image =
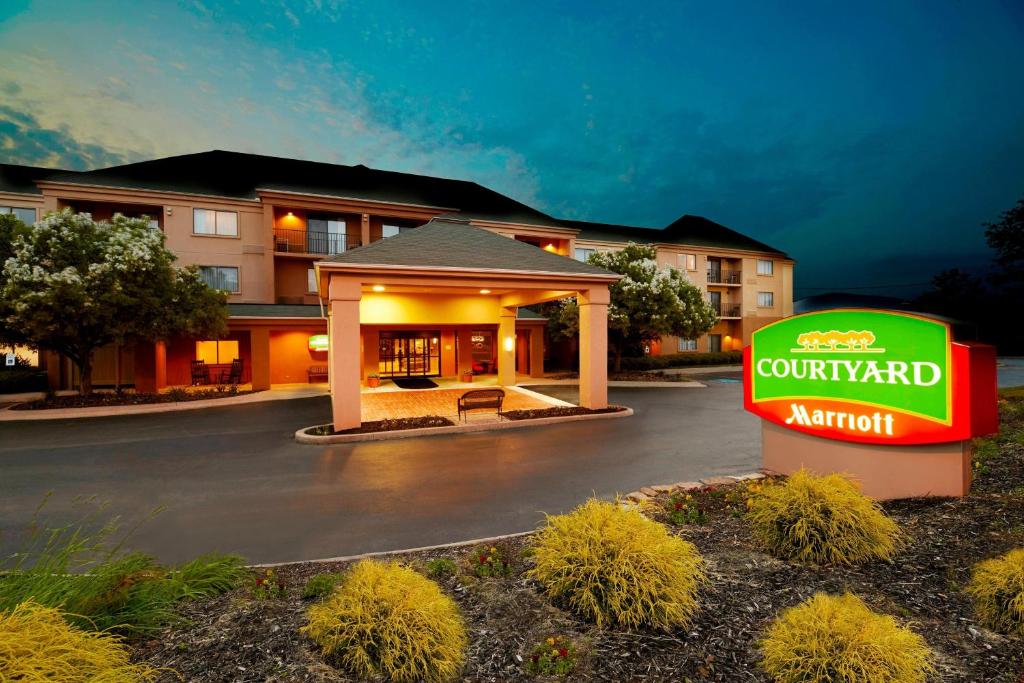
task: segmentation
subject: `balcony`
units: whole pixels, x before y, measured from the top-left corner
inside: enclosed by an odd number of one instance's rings
[[[713,270],[709,269],[707,272],[707,281],[709,284],[732,285],[741,285],[741,271],[735,270]]]
[[[345,233],[335,233],[300,230],[274,229],[274,251],[278,253],[310,254],[319,255],[332,255],[342,253],[360,246],[359,240],[349,239]]]
[[[732,303],[711,301],[710,303],[713,309],[715,309],[716,314],[720,319],[741,318],[741,305]]]

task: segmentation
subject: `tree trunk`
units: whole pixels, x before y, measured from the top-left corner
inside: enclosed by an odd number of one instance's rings
[[[617,373],[621,371],[621,362],[622,354],[621,350],[618,345],[613,345],[613,371]]]
[[[81,396],[87,396],[91,394],[92,390],[92,353],[88,352],[82,355],[82,360],[79,364],[80,380],[79,392]]]

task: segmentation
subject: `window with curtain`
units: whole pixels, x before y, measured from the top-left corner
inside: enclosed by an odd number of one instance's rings
[[[764,275],[768,276],[773,275],[773,261],[769,259],[757,259],[757,275]]]
[[[238,267],[213,266],[200,266],[199,271],[201,279],[211,288],[231,293],[239,293],[239,271]]]
[[[201,209],[193,209],[194,218],[193,233],[199,235],[238,236],[238,218],[236,212]]]
[[[0,214],[12,214],[22,222],[31,225],[36,221],[36,210],[33,208],[0,206]]]
[[[773,307],[774,303],[774,297],[773,292],[758,292],[758,306],[768,308]]]

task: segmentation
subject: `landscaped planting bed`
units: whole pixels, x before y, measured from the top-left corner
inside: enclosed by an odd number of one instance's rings
[[[576,406],[554,406],[556,407],[522,410],[505,411],[502,416],[510,420],[524,420],[553,417],[561,417],[622,412],[625,409],[619,406],[611,406],[601,409],[593,409]]]
[[[64,396],[53,396],[17,404],[11,407],[12,410],[38,410],[95,407],[139,405],[184,402],[225,398],[254,393],[250,390],[240,390],[235,386],[219,386],[208,389],[195,390],[173,389],[169,391],[157,393],[137,392],[133,390],[126,390],[121,392],[105,391],[97,391],[85,396],[78,395]]]
[[[361,427],[339,431],[335,431],[331,425],[323,425],[307,428],[306,433],[316,436],[324,436],[371,433],[427,428],[452,426],[456,424],[447,418],[440,416],[420,416],[422,417],[399,418],[362,422]]]
[[[769,668],[791,681],[944,681],[1018,683],[1024,670],[1024,559],[1024,543],[1024,397],[1002,402],[1003,434],[978,449],[976,491],[963,500],[908,500],[877,505],[860,496],[845,479],[798,476],[714,486],[681,486],[631,506],[592,500],[571,513],[552,517],[536,533],[483,543],[352,562],[303,563],[241,572],[231,558],[210,558],[170,571],[136,555],[104,562],[83,582],[68,577],[62,552],[29,575],[0,573],[0,613],[38,593],[49,608],[71,594],[66,624],[88,631],[126,619],[135,626],[119,629],[144,675],[166,681],[547,680],[602,681],[770,681]],[[23,608],[26,619],[0,619],[0,645],[19,639],[39,610]],[[868,673],[844,678],[828,671],[856,671],[863,665]],[[83,637],[74,631],[61,639],[78,642]],[[39,613],[59,630],[61,620]]]

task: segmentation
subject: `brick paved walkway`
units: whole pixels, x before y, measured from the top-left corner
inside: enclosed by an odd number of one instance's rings
[[[392,391],[378,393],[362,392],[361,416],[363,421],[374,421],[388,418],[436,415],[453,418],[457,417],[457,400],[467,389],[433,389],[418,391],[414,390]],[[552,404],[507,388],[503,410],[512,410],[549,408]],[[480,410],[471,414],[470,421],[493,420],[496,416],[493,410]]]

